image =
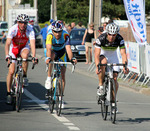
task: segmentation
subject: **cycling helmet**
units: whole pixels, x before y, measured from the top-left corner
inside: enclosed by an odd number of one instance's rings
[[[114,23],[111,23],[107,25],[106,28],[106,32],[113,35],[114,34],[120,33],[119,32],[120,29],[119,26]]]
[[[61,22],[59,21],[54,21],[53,23],[52,21],[51,28],[53,31],[62,31],[63,30],[63,26]]]
[[[20,14],[22,15],[18,15],[17,20],[17,21],[24,22],[28,22],[29,20],[29,19],[28,15],[24,14]]]

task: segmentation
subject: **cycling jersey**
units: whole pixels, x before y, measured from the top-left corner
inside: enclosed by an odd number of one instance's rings
[[[29,40],[35,39],[35,35],[33,29],[29,26],[27,25],[26,31],[25,32],[21,32],[19,29],[18,24],[15,24],[15,25],[11,27],[8,33],[7,38],[11,38],[12,39],[10,47],[9,54],[14,56],[17,57],[20,53],[23,48],[28,48],[29,50],[28,40],[31,39]]]
[[[58,58],[62,58],[62,60],[66,62],[67,60],[66,55],[66,51],[65,47],[66,45],[70,45],[70,37],[68,33],[64,30],[63,30],[60,38],[58,41],[54,36],[52,30],[50,29],[47,35],[46,44],[46,45],[51,44],[52,45],[52,49],[57,57],[57,58],[55,56],[55,60],[58,59]],[[62,57],[63,55],[63,58]]]
[[[116,51],[119,46],[120,49],[125,48],[125,46],[123,38],[120,34],[117,34],[115,41],[112,43],[110,43],[107,39],[107,33],[104,33],[100,35],[96,41],[96,43],[95,47],[97,48],[101,48],[101,54],[99,55],[104,55],[107,59],[108,63],[118,63],[119,61],[117,54],[117,51]],[[118,66],[114,66],[114,70],[117,71],[119,71],[119,67]]]
[[[52,32],[52,30],[49,30],[48,34],[47,35],[46,45],[49,44],[53,45],[52,46],[52,50],[56,50],[57,51],[62,49],[65,48],[65,45],[70,45],[70,39],[69,34],[65,31],[63,29],[62,34],[59,40],[57,40],[54,36]]]

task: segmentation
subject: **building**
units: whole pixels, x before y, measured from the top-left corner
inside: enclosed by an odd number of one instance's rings
[[[7,11],[8,9],[12,9],[13,8],[21,3],[21,0],[0,0],[0,21],[8,21],[7,15]]]

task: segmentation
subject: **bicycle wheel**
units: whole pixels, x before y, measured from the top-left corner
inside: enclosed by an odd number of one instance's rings
[[[60,116],[62,107],[62,103],[63,91],[62,82],[62,78],[60,74],[60,78],[56,80],[57,84],[55,85],[57,85],[56,96],[56,111],[58,116]]]
[[[111,80],[111,84],[112,86],[111,86],[112,89],[111,89],[111,93],[110,94],[111,94],[111,102],[110,101],[111,111],[110,111],[111,120],[114,125],[116,120],[116,110],[117,110],[117,104],[116,104],[116,86],[115,86],[115,83],[113,79]],[[113,92],[112,92],[113,91]],[[114,93],[113,93],[114,92]]]
[[[54,103],[53,97],[54,91],[51,87],[49,94],[48,100],[50,113],[53,113],[54,105],[55,101]]]
[[[107,84],[108,83],[104,82],[103,87],[104,87],[104,91],[105,93],[103,99],[101,99],[101,111],[103,120],[106,120],[107,119],[108,107],[106,97],[106,92],[107,94],[106,88]]]
[[[16,111],[19,112],[21,106],[22,94],[23,80],[23,79],[22,75],[19,75],[17,79],[18,83],[16,94]]]
[[[16,95],[14,94],[16,94],[15,90],[16,92],[15,88],[16,90],[17,84],[15,81],[15,77],[14,76],[11,89],[12,101],[12,106],[13,110],[16,110]]]

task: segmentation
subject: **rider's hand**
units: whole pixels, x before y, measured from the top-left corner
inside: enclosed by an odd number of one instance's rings
[[[129,73],[129,69],[127,68],[125,69],[124,67],[123,70],[124,74],[128,74]]]
[[[50,64],[49,63],[51,60],[50,56],[49,58],[48,56],[45,60],[46,64]]]
[[[6,58],[5,59],[8,65],[10,64],[11,55],[10,57],[10,55],[6,55]]]
[[[32,61],[33,63],[38,64],[38,58],[34,57],[32,57]]]
[[[74,56],[71,60],[72,65],[73,64],[77,64],[77,60]]]

